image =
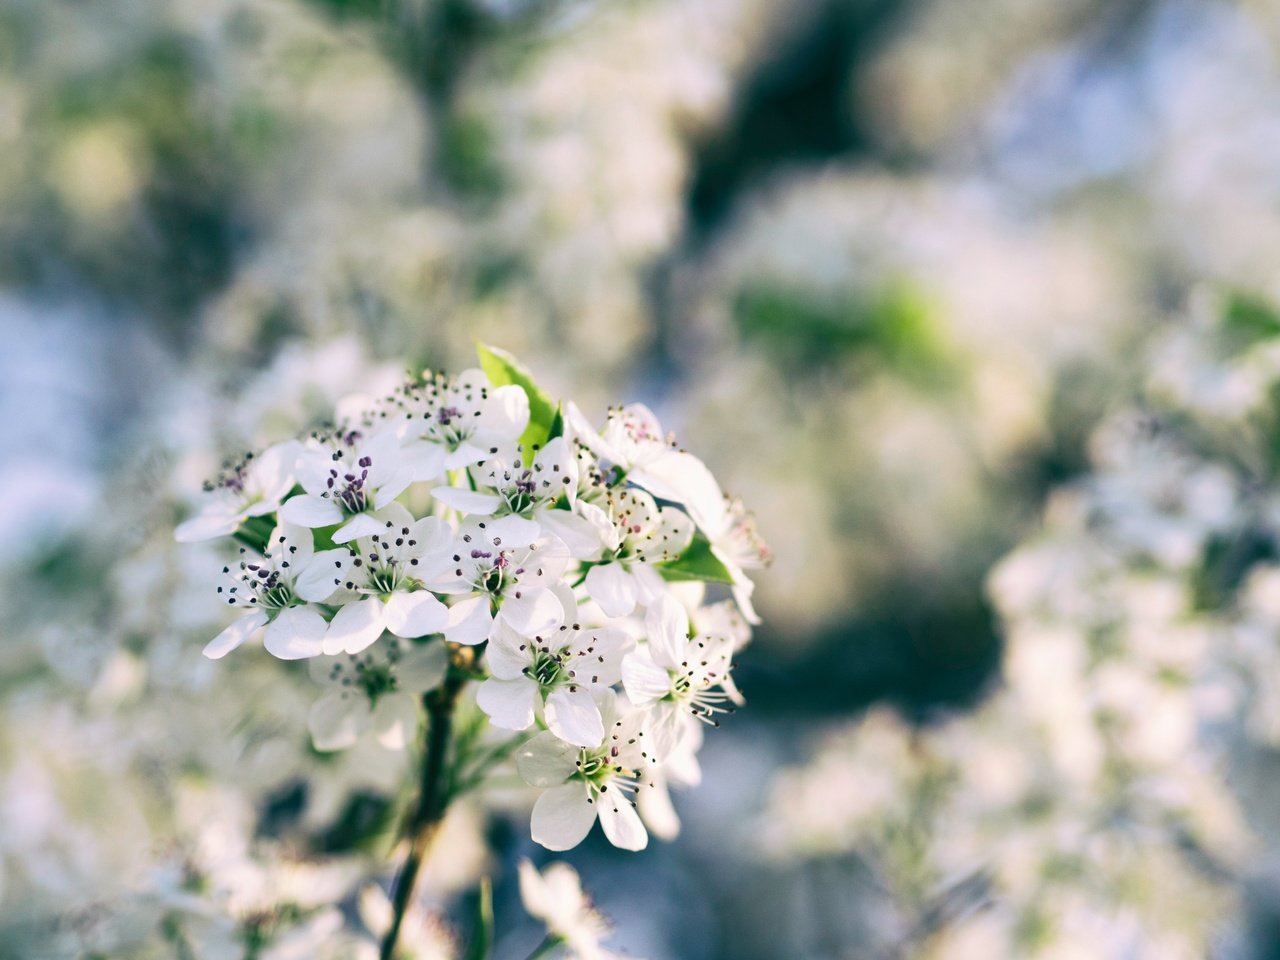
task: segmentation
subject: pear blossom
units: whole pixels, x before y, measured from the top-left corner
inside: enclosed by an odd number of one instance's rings
[[[479,490],[470,490],[449,486],[435,488],[432,493],[438,500],[467,514],[477,516],[510,515],[532,517],[550,508],[563,496],[571,505],[576,497],[577,471],[569,447],[563,437],[556,437],[539,449],[526,450],[521,444],[510,442],[491,448],[471,470]]]
[[[332,537],[334,543],[343,543],[378,532],[382,525],[372,514],[395,500],[413,480],[413,468],[401,454],[399,439],[390,431],[367,434],[360,430],[351,430],[338,436],[326,439],[313,438],[298,457],[297,478],[306,493],[289,498],[280,507],[280,518],[296,525],[314,528],[338,526]]]
[[[294,486],[295,471],[302,448],[298,442],[290,440],[269,447],[259,455],[248,454],[240,463],[230,467],[216,480],[205,484],[206,499],[197,515],[178,525],[174,534],[178,542],[193,542],[231,535],[249,518],[269,515],[278,511],[281,501]]]
[[[341,606],[328,626],[324,640],[324,653],[358,653],[375,642],[386,631],[406,639],[426,636],[443,630],[448,619],[448,608],[432,593],[424,588],[417,574],[423,555],[438,551],[451,541],[452,531],[436,516],[414,520],[407,510],[394,502],[375,516],[382,524],[380,531],[357,540],[358,554],[347,553],[335,562],[334,584],[342,590]]]
[[[533,724],[537,710],[542,709],[549,730],[565,741],[583,747],[596,747],[603,741],[605,731],[596,697],[620,680],[622,656],[633,642],[622,630],[606,628],[584,630],[579,623],[562,624],[545,635],[526,638],[505,627],[495,630],[486,654],[492,676],[478,687],[477,703],[498,727],[523,731]]]
[[[588,570],[584,583],[587,593],[610,616],[627,616],[638,604],[647,605],[665,594],[666,586],[662,576],[652,565],[678,557],[691,543],[694,527],[686,514],[673,507],[660,507],[648,493],[633,487],[610,491],[607,500],[609,525],[604,534],[605,547],[600,560]]]
[[[439,640],[417,643],[393,637],[382,644],[360,653],[315,657],[309,664],[313,679],[329,688],[310,709],[308,724],[316,749],[326,752],[353,747],[366,731],[371,731],[379,744],[391,750],[401,750],[412,738],[418,723],[418,702],[422,693],[439,685],[448,670],[448,651]]]
[[[611,934],[612,928],[606,918],[595,909],[589,897],[584,893],[577,872],[565,862],[551,863],[540,872],[528,859],[520,860],[518,868],[520,896],[526,912],[545,923],[549,940],[564,945],[575,960],[613,960],[622,956],[601,948],[600,941]]]
[[[432,481],[446,470],[456,470],[481,462],[494,447],[515,442],[525,430],[530,414],[528,397],[522,387],[512,384],[494,388],[481,370],[473,369],[454,377],[428,371],[419,379],[409,381],[383,403],[374,416],[376,422],[390,422],[405,445],[406,454],[414,460],[414,481]]]
[[[729,693],[719,688],[729,676],[733,651],[732,640],[723,636],[701,635],[690,639],[688,614],[672,597],[664,596],[647,610],[645,621],[647,642],[624,656],[621,677],[629,699],[638,706],[649,704],[654,715],[654,730],[660,743],[671,749],[679,741],[680,715],[685,713],[715,726],[716,715],[728,712]]]
[[[515,632],[529,637],[561,625],[564,610],[552,588],[558,581],[570,559],[568,550],[557,538],[541,535],[537,524],[522,517],[507,516],[492,520],[470,519],[462,524],[452,544],[436,551],[423,581],[435,592],[463,597],[450,608],[444,632],[449,641],[473,645],[489,639],[496,621],[506,622]]]
[[[204,647],[203,654],[210,659],[220,659],[261,631],[267,651],[280,659],[297,659],[314,656],[321,652],[327,627],[324,617],[315,604],[326,601],[334,592],[333,565],[345,551],[337,550],[314,552],[310,530],[283,524],[275,529],[262,557],[254,557],[242,548],[242,558],[236,566],[226,565],[222,568],[223,583],[217,587],[218,597],[243,614]]]
[[[574,847],[586,837],[597,817],[606,836],[614,846],[635,851],[647,846],[649,836],[635,808],[634,794],[641,787],[645,773],[656,762],[643,728],[644,716],[611,691],[601,698],[601,712],[607,732],[603,744],[589,749],[565,742],[549,731],[537,734],[516,753],[517,769],[526,782],[543,790],[534,805],[531,822],[532,839],[550,850],[561,851]]]

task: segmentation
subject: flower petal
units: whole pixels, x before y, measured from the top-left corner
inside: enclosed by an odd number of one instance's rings
[[[509,730],[524,730],[533,724],[535,704],[538,696],[538,688],[535,682],[526,678],[507,680],[490,678],[481,683],[476,694],[477,705],[487,714],[494,725]]]
[[[449,612],[447,607],[429,591],[420,590],[413,592],[396,591],[385,601],[385,621],[387,629],[397,636],[407,639],[431,635],[443,630],[448,620]]]
[[[548,696],[545,707],[545,719],[550,730],[563,740],[577,746],[590,748],[599,746],[604,737],[604,729],[599,710],[591,693],[584,686],[573,689],[565,688],[556,689]]]
[[[266,627],[264,644],[268,652],[280,659],[289,660],[301,659],[320,655],[323,650],[327,627],[325,620],[317,611],[308,607],[293,607],[280,612]]]
[[[449,656],[448,650],[443,642],[433,641],[425,644],[401,644],[403,652],[395,667],[396,677],[400,689],[417,693],[424,692],[438,686],[447,673]]]
[[[639,789],[637,796],[638,808],[643,822],[653,834],[666,841],[674,840],[680,832],[681,824],[671,799],[671,793],[663,777],[656,782]]]
[[[393,750],[402,750],[415,737],[418,721],[418,708],[416,699],[403,691],[385,694],[378,701],[372,715],[372,728],[378,743],[385,748]]]
[[[448,641],[469,645],[475,645],[488,639],[493,627],[493,618],[490,611],[490,601],[488,595],[478,595],[466,599],[450,607],[448,611],[448,619],[443,630]]]
[[[308,716],[308,725],[315,748],[321,751],[331,751],[345,749],[354,745],[371,722],[371,709],[365,694],[335,690],[322,696],[312,707]]]
[[[589,802],[586,785],[576,782],[548,789],[540,795],[533,808],[531,820],[531,836],[534,841],[553,851],[563,851],[573,848],[588,835],[596,817],[595,807]]]
[[[380,520],[367,513],[361,513],[352,517],[334,532],[332,537],[334,544],[347,543],[362,537],[368,537],[381,532],[385,529],[385,521]]]
[[[356,601],[345,605],[339,610],[330,623],[323,645],[323,652],[327,654],[347,653],[352,654],[361,652],[377,640],[382,634],[385,622],[383,605],[379,599],[370,598]]]
[[[687,611],[680,603],[668,594],[661,597],[647,608],[645,619],[646,634],[654,662],[665,668],[677,669],[687,657],[689,622]]]
[[[629,798],[615,784],[612,789],[603,789],[596,802],[597,812],[605,835],[614,846],[631,851],[640,851],[648,845],[648,835],[644,825]]]
[[[525,669],[531,666],[533,661],[531,642],[513,633],[509,627],[503,625],[494,631],[486,650],[485,657],[492,675],[501,680],[512,680],[522,677]]]
[[[523,433],[528,424],[530,416],[530,408],[527,394],[523,388],[515,384],[510,384],[490,390],[482,409],[483,413],[482,420],[484,433],[505,439],[515,439]]]
[[[672,684],[671,677],[666,669],[656,664],[649,649],[641,648],[626,655],[622,662],[622,679],[628,698],[637,705],[648,703],[658,699],[671,692]]]
[[[178,525],[174,533],[176,542],[187,543],[203,541],[233,534],[239,526],[239,515],[233,511],[207,509]]]
[[[431,481],[441,476],[445,470],[446,451],[440,445],[423,441],[408,443],[401,451],[403,463],[415,482]]]
[[[549,589],[535,589],[515,591],[517,592],[504,598],[499,614],[502,620],[519,634],[528,637],[547,634],[561,625],[564,615],[564,609],[557,595]]]
[[[297,576],[294,585],[294,592],[305,601],[318,603],[323,602],[333,595],[343,581],[353,559],[352,555],[347,549],[337,548],[316,553]]]
[[[503,503],[499,496],[448,486],[440,486],[432,489],[432,494],[435,499],[447,506],[469,515],[488,516],[493,514]]]
[[[632,612],[636,603],[636,590],[630,574],[618,563],[609,563],[592,567],[588,572],[584,582],[587,593],[601,608],[607,616],[614,617],[626,616]]]
[[[238,619],[221,632],[205,646],[202,652],[204,656],[210,659],[220,659],[241,645],[268,621],[264,611],[254,611]]]
[[[536,735],[520,748],[516,755],[517,770],[525,781],[536,787],[552,787],[563,783],[576,772],[580,749],[564,742],[551,733],[545,731]]]
[[[279,515],[281,521],[309,528],[318,528],[340,523],[343,518],[342,510],[331,500],[314,494],[305,494],[290,498],[281,505]]]

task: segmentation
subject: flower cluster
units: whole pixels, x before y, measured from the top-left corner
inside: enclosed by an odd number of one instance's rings
[[[657,791],[658,798],[645,804],[659,833],[673,830],[665,785],[685,780],[704,726],[743,701],[730,672],[756,618],[747,571],[768,562],[769,554],[742,502],[726,496],[705,466],[664,434],[653,413],[638,404],[612,410],[598,431],[573,404],[555,404],[507,354],[481,347],[481,367],[453,377],[430,373],[411,378],[380,399],[342,401],[332,430],[277,444],[230,467],[208,487],[202,510],[176,528],[180,542],[230,536],[240,543],[238,558],[223,565],[216,594],[239,616],[203,650],[217,660],[258,635],[269,653],[285,660],[307,659],[322,692],[308,720],[317,750],[353,748],[366,734],[392,750],[408,744],[418,728],[420,697],[444,684],[480,680],[474,698],[492,726],[521,734],[508,749],[525,781],[542,791],[532,810],[532,838],[552,850],[566,850],[583,840],[597,819],[613,844],[636,851],[648,843],[636,793]],[[718,583],[726,596],[712,603],[706,593]]]

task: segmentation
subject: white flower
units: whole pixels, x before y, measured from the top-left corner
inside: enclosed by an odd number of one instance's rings
[[[331,688],[311,707],[308,724],[316,749],[324,751],[340,750],[353,746],[366,731],[372,730],[377,742],[389,749],[402,749],[417,729],[420,695],[438,685],[444,678],[448,665],[448,654],[444,642],[436,640],[421,644],[390,637],[387,642],[363,653],[317,657],[309,663],[313,678]]]
[[[506,629],[495,630],[485,654],[493,676],[479,686],[476,701],[496,725],[511,730],[524,730],[533,724],[537,708],[542,708],[549,730],[565,741],[583,747],[597,747],[604,739],[604,726],[595,696],[619,681],[622,657],[632,640],[622,631],[608,628],[585,630],[577,623],[560,625],[543,636],[527,638]]]
[[[642,472],[674,449],[674,441],[663,435],[661,426],[655,415],[645,405],[637,403],[609,409],[604,428],[597,433],[576,405],[568,402],[565,406],[566,422],[575,439],[625,476],[637,471]]]
[[[654,762],[642,727],[644,716],[610,691],[602,697],[601,711],[608,733],[602,745],[590,749],[569,744],[549,732],[539,733],[520,749],[516,757],[518,772],[530,785],[544,789],[532,809],[531,838],[550,850],[562,851],[574,847],[585,838],[598,816],[606,837],[617,847],[635,851],[647,846],[648,836],[631,797],[640,786],[643,773]]]
[[[313,439],[298,457],[297,479],[307,493],[289,498],[280,508],[280,519],[305,527],[318,528],[340,525],[331,538],[336,543],[343,543],[378,532],[383,525],[371,514],[393,502],[413,480],[412,466],[403,454],[396,436],[387,430],[370,435],[354,430],[325,441]]]
[[[487,640],[494,630],[495,616],[518,633],[529,637],[553,629],[562,623],[564,612],[560,601],[550,588],[558,582],[569,560],[569,550],[556,538],[541,535],[537,524],[520,517],[508,516],[493,520],[470,519],[464,523],[452,545],[436,552],[424,580],[429,588],[439,593],[471,595],[451,606],[444,632],[449,641],[473,645]]]
[[[693,527],[688,517],[678,509],[658,507],[652,496],[636,487],[610,491],[607,500],[607,528],[604,534],[605,548],[601,560],[589,569],[584,584],[588,594],[608,616],[616,617],[629,615],[638,603],[646,606],[666,594],[666,585],[661,574],[650,565],[676,558],[687,548],[692,539]]]
[[[545,923],[549,938],[563,944],[570,951],[569,956],[578,960],[610,960],[620,956],[602,948],[599,942],[613,932],[610,924],[594,907],[582,889],[578,875],[569,864],[559,862],[548,865],[540,873],[528,859],[520,861],[518,869],[520,893],[526,912]]]
[[[335,561],[334,582],[344,589],[339,599],[345,601],[330,623],[324,639],[324,653],[357,653],[374,643],[386,630],[406,640],[443,631],[448,619],[448,608],[433,594],[424,588],[418,574],[423,555],[438,551],[452,540],[452,532],[444,522],[434,516],[416,520],[401,505],[393,503],[376,515],[381,531],[358,539],[359,556],[343,552],[342,561]]]
[[[647,610],[645,621],[647,642],[623,658],[622,679],[629,698],[638,706],[650,704],[655,718],[653,730],[663,757],[679,742],[682,730],[681,715],[687,714],[716,726],[715,715],[731,710],[724,704],[731,699],[727,692],[715,689],[729,677],[733,648],[732,641],[727,637],[703,635],[690,639],[688,614],[672,597],[664,596]]]
[[[520,437],[528,424],[530,413],[528,398],[523,388],[515,384],[493,388],[481,370],[471,369],[454,378],[436,373],[425,374],[421,380],[408,383],[385,402],[376,416],[392,423],[405,444],[406,453],[414,462],[414,480],[432,480],[446,470],[457,470],[483,460],[495,446],[513,442]]]
[[[469,490],[448,486],[434,488],[433,495],[440,501],[467,514],[477,516],[513,515],[533,518],[552,507],[563,495],[571,505],[575,499],[578,474],[576,464],[563,437],[556,437],[541,448],[528,451],[520,444],[512,442],[492,447],[471,471],[479,490]]]
[[[334,593],[333,564],[347,551],[333,550],[314,553],[311,530],[282,524],[275,529],[262,558],[251,558],[242,550],[243,557],[236,567],[224,566],[222,570],[225,582],[216,588],[221,599],[245,614],[208,643],[203,652],[209,659],[219,659],[238,647],[265,627],[264,644],[269,653],[282,659],[296,659],[318,655],[321,651],[327,625],[320,611],[311,605],[327,600]]]
[[[637,797],[639,814],[651,833],[664,840],[672,840],[680,833],[681,824],[670,796],[670,785],[693,787],[701,783],[702,771],[697,756],[704,739],[704,725],[685,714],[682,721],[683,730],[679,732],[675,748],[668,752],[660,764],[650,769],[646,781],[646,789],[639,791]]]
[[[281,500],[294,486],[295,469],[302,446],[296,441],[287,441],[270,447],[258,456],[248,455],[246,459],[206,486],[207,498],[199,513],[177,526],[174,538],[180,542],[195,542],[233,534],[247,518],[275,513]]]

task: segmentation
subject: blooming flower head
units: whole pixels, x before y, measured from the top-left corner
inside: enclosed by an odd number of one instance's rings
[[[655,715],[654,729],[659,743],[669,749],[678,742],[680,730],[679,717],[684,713],[712,725],[717,725],[716,716],[729,711],[730,694],[720,687],[729,677],[733,650],[732,640],[724,636],[701,635],[690,639],[688,614],[675,599],[664,596],[648,610],[645,620],[647,642],[624,657],[621,676],[628,695],[636,705],[651,704]]]
[[[193,542],[231,535],[249,518],[274,514],[279,508],[280,502],[293,487],[295,470],[302,447],[297,441],[287,441],[270,447],[259,455],[248,454],[240,463],[230,466],[215,480],[205,484],[206,500],[199,513],[176,528],[174,537],[180,542]]]
[[[584,630],[579,622],[563,624],[543,635],[526,638],[505,627],[495,631],[486,654],[492,675],[479,687],[476,701],[497,726],[520,731],[532,725],[537,711],[542,709],[549,729],[564,741],[583,747],[596,747],[603,741],[605,732],[597,697],[620,679],[623,654],[633,642],[623,631],[609,628]]]
[[[327,624],[314,604],[326,601],[335,590],[332,574],[333,564],[345,550],[314,552],[310,530],[282,524],[275,529],[262,556],[255,556],[242,548],[239,564],[222,567],[223,583],[217,587],[218,596],[243,615],[204,647],[204,656],[218,660],[264,628],[264,644],[268,652],[282,659],[300,659],[321,653]]]
[[[470,490],[449,486],[435,488],[432,492],[440,501],[468,514],[477,516],[510,515],[532,517],[553,505],[563,496],[571,504],[576,496],[577,474],[573,457],[563,437],[556,437],[540,448],[527,450],[519,443],[509,442],[491,448],[470,471],[479,489]]]
[[[335,543],[343,543],[378,532],[382,524],[371,514],[393,502],[413,480],[413,468],[402,456],[398,439],[390,430],[371,434],[358,430],[351,430],[330,438],[313,438],[298,457],[297,478],[306,493],[287,499],[280,508],[281,519],[300,526],[315,528],[338,526],[331,537]]]
[[[334,560],[333,583],[341,590],[338,599],[343,604],[329,625],[324,642],[324,653],[357,653],[374,643],[386,631],[405,639],[427,636],[445,628],[449,611],[435,595],[424,588],[417,574],[423,556],[437,551],[451,540],[452,531],[439,519],[431,516],[415,520],[406,509],[394,502],[374,515],[381,524],[379,530],[356,541],[358,553],[346,553]]]
[[[578,960],[613,960],[617,955],[602,948],[599,943],[613,931],[609,923],[594,907],[589,897],[584,893],[578,876],[571,866],[562,862],[552,863],[539,872],[529,860],[521,860],[519,867],[519,884],[521,899],[526,910],[530,915],[544,922],[550,939],[563,944],[569,950],[569,956]]]
[[[383,403],[375,415],[375,422],[390,421],[417,462],[415,480],[432,480],[446,470],[457,470],[483,460],[495,446],[513,442],[521,436],[528,423],[530,414],[527,393],[518,385],[492,386],[481,370],[472,369],[454,377],[432,372],[410,381]]]
[[[610,617],[629,615],[637,604],[648,604],[664,594],[666,588],[661,574],[651,565],[676,558],[690,545],[694,527],[685,513],[673,507],[659,507],[653,497],[639,488],[623,488],[610,491],[607,501],[607,514],[602,516],[604,549],[599,562],[588,571],[584,584],[588,593]]]
[[[389,749],[402,749],[412,737],[418,722],[418,701],[422,693],[435,687],[443,680],[448,666],[448,652],[441,641],[418,643],[391,637],[384,643],[360,653],[315,657],[309,664],[313,679],[328,688],[310,710],[308,724],[316,749],[326,751],[345,749],[354,745],[366,731],[371,731],[378,742]]]
[[[474,645],[490,638],[496,618],[508,624],[514,631],[527,637],[559,626],[564,616],[562,605],[550,588],[557,583],[569,560],[568,550],[554,537],[541,536],[538,525],[524,518],[509,516],[492,520],[470,519],[462,524],[452,544],[437,551],[429,568],[426,583],[435,592],[465,596],[451,607],[444,633],[451,641]]]
[[[609,842],[623,849],[639,850],[648,845],[648,834],[635,808],[634,794],[641,787],[645,773],[655,761],[645,734],[643,713],[610,691],[601,698],[601,712],[607,733],[602,745],[588,749],[567,743],[548,731],[535,736],[517,752],[517,769],[529,785],[544,788],[533,809],[531,829],[533,839],[549,849],[558,851],[573,848],[585,838],[597,818]]]

